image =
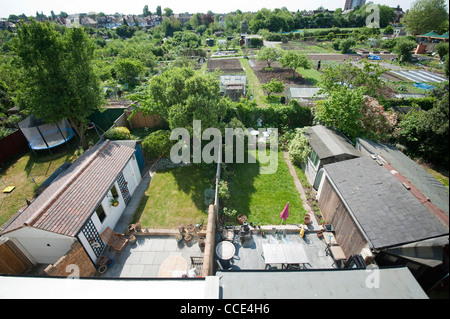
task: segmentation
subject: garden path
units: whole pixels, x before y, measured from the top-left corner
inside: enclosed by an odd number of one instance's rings
[[[307,213],[311,216],[315,216],[314,210],[312,209],[308,203],[306,196],[301,183],[299,180],[295,170],[291,161],[290,160],[288,152],[284,151],[283,152],[284,158],[289,168],[289,171],[292,176],[293,177],[295,186],[300,195],[302,200],[302,204]]]

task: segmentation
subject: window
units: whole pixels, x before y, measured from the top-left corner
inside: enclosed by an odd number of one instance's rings
[[[103,208],[101,204],[100,204],[96,210],[97,215],[101,223],[102,223],[106,216],[106,215]]]
[[[112,189],[111,187],[111,192],[112,196],[114,199],[118,199],[119,197],[117,189],[115,185],[113,185]]]
[[[310,156],[309,156],[311,161],[313,164],[313,166],[317,168],[319,162],[319,158],[314,150],[312,150]]]

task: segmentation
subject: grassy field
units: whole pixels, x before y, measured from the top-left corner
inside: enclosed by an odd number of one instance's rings
[[[261,89],[261,84],[252,69],[247,59],[239,59],[240,62],[246,73],[248,84],[252,93],[254,97],[257,101],[259,106],[267,106],[267,101],[266,103],[265,95],[262,88]]]
[[[306,213],[302,206],[302,201],[295,187],[293,178],[290,174],[288,167],[283,157],[281,150],[278,154],[278,168],[275,174],[260,174],[259,170],[261,163],[252,163],[234,164],[235,172],[229,183],[230,198],[227,204],[228,208],[237,210],[237,214],[245,214],[248,218],[248,222],[261,223],[261,225],[277,225],[281,223],[280,214],[288,201],[290,203],[289,216],[287,220],[288,224],[302,223],[304,216]],[[256,151],[250,151],[253,155]]]
[[[207,171],[197,166],[188,166],[159,171],[153,176],[149,188],[145,193],[135,214],[134,218],[134,222],[139,220],[143,227],[154,229],[156,228],[169,229],[177,228],[179,224],[195,224],[207,219],[207,208],[204,203],[204,190],[212,187],[212,181]]]

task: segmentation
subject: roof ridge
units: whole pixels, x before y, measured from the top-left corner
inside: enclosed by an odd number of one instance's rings
[[[87,168],[105,149],[110,143],[110,140],[106,140],[94,153],[90,155],[86,161],[75,171],[73,172],[72,176],[65,181],[64,184],[59,187],[58,190],[47,199],[40,208],[37,209],[35,213],[28,218],[24,223],[27,226],[33,226],[39,219],[47,210],[65,191]]]

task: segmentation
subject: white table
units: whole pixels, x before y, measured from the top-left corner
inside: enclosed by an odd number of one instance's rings
[[[223,260],[228,260],[232,259],[235,253],[235,247],[233,243],[229,241],[222,241],[217,245],[215,250],[218,257]]]
[[[304,250],[303,246],[300,244],[262,244],[263,249],[266,268],[270,264],[282,264],[282,267],[293,264],[301,264],[303,265],[309,263],[309,261]]]

